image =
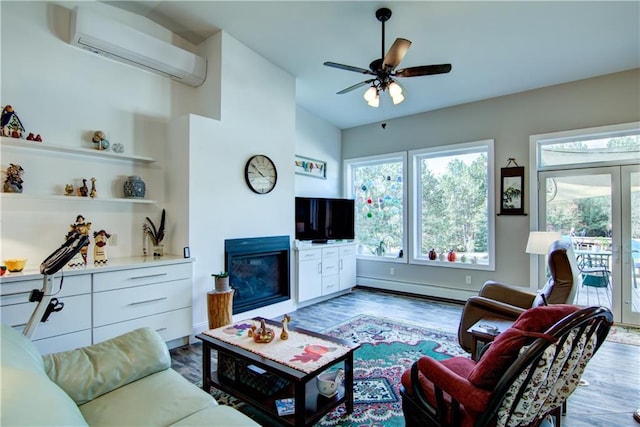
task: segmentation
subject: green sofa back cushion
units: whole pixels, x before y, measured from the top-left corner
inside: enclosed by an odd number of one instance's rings
[[[77,405],[81,405],[115,389],[152,374],[169,368],[171,364],[170,356],[166,346],[159,334],[149,328],[141,328],[115,338],[93,345],[65,352],[47,355],[43,356],[46,371],[49,377],[58,385],[75,401]]]
[[[27,425],[32,426],[72,426],[87,425],[75,402],[46,375],[41,357],[37,349],[29,339],[7,326],[3,324],[0,331],[1,344],[0,361],[0,425],[7,426]]]

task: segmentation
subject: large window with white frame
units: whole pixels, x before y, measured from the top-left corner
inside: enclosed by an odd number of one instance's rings
[[[489,140],[410,151],[409,156],[411,167],[411,230],[412,242],[411,262],[415,263],[451,267],[495,270],[494,201],[494,164],[493,160],[494,140]]]
[[[346,160],[344,164],[347,197],[355,199],[355,235],[359,256],[388,261],[406,262],[406,166],[406,152]]]

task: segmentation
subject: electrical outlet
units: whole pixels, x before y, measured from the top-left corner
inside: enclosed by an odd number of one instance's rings
[[[118,241],[117,236],[117,234],[113,233],[112,233],[110,238],[108,240],[109,245],[112,246],[117,246]]]
[[[395,274],[395,268],[391,267],[389,271],[389,274],[392,276],[396,275]]]
[[[465,279],[465,283],[469,285],[470,284],[472,283],[472,277],[471,275],[467,275]]]

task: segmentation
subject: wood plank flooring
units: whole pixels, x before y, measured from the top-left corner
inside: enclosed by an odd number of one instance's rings
[[[589,385],[578,388],[568,400],[567,414],[563,418],[562,427],[640,427],[632,418],[633,411],[640,408],[640,347],[615,343],[607,341],[589,363],[583,376]],[[456,332],[462,308],[459,304],[431,300],[419,297],[393,294],[365,288],[355,288],[351,293],[300,309],[290,314],[292,318],[292,324],[307,329],[320,332],[360,314],[367,314],[422,323],[427,327],[436,327]],[[173,368],[189,380],[195,382],[201,380],[201,345],[196,344],[171,350]]]

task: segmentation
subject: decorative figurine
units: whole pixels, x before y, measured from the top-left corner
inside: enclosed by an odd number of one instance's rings
[[[436,260],[437,256],[437,254],[434,248],[433,248],[428,252],[428,256],[429,260]]]
[[[109,148],[110,144],[105,135],[104,132],[98,130],[94,132],[92,139],[93,143],[96,144],[96,149],[101,150],[106,150]]]
[[[97,191],[95,185],[95,183],[96,179],[92,177],[91,180],[92,186],[91,184],[91,189],[89,194],[91,198],[95,198],[97,195]]]
[[[285,313],[284,317],[281,322],[282,322],[282,330],[280,335],[280,339],[283,340],[287,340],[289,336],[288,331],[288,324],[291,320],[290,316],[286,314]]]
[[[104,230],[99,231],[94,233],[94,265],[105,265],[109,262],[106,254],[106,248],[108,241],[108,239],[112,236]]]
[[[267,328],[264,319],[260,319],[260,327],[254,331],[253,336],[254,342],[259,343],[268,343],[272,341],[275,336],[274,330],[270,328]]]
[[[457,257],[457,256],[454,250],[452,250],[454,249],[450,250],[447,256],[447,260],[450,262],[455,262]]]
[[[72,184],[66,184],[65,187],[65,195],[68,196],[73,196],[74,194],[74,188]]]
[[[67,235],[67,239],[73,233],[78,233],[82,235],[88,236],[92,223],[85,223],[85,219],[82,215],[78,215],[75,223],[70,225],[70,231]],[[80,265],[87,265],[87,255],[89,243],[88,240],[86,244],[80,251],[80,254],[82,259],[81,264],[77,264],[76,256],[71,260],[69,264],[70,267],[76,267]]]
[[[3,109],[0,118],[0,127],[3,136],[8,136],[16,138],[20,138],[25,129],[17,115],[11,105],[6,105]]]
[[[89,196],[88,195],[89,190],[87,186],[87,181],[86,179],[82,179],[83,184],[82,186],[78,188],[78,196],[85,197]]]
[[[4,183],[4,192],[11,193],[22,193],[23,189],[23,182],[22,177],[24,170],[20,165],[11,163],[7,169],[6,174],[6,179]]]
[[[116,153],[123,153],[124,151],[124,146],[120,143],[114,143],[112,146],[112,151]]]

